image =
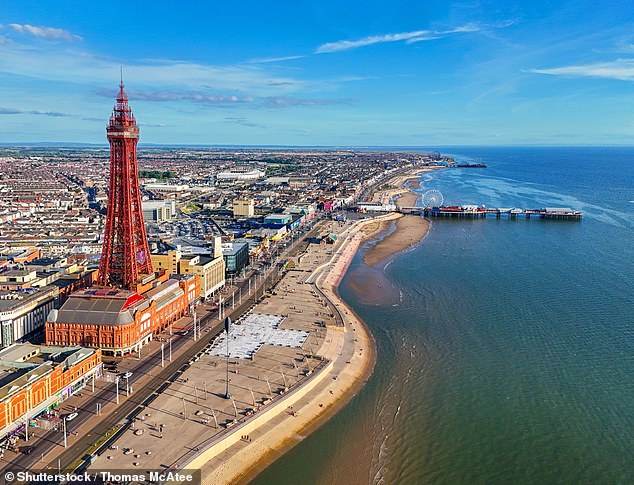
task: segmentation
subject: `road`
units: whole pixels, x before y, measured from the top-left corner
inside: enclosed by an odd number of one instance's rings
[[[44,467],[41,459],[57,447],[63,446],[63,434],[56,431],[49,431],[34,444],[32,453],[28,455],[21,454],[3,466],[2,471],[30,470],[46,468],[67,470],[78,458],[83,457],[94,443],[119,423],[125,422],[127,416],[150,397],[161,385],[174,379],[180,369],[191,361],[193,357],[205,348],[223,329],[223,323],[212,316],[215,312],[202,317],[200,322],[201,338],[194,342],[184,336],[174,336],[172,353],[178,353],[179,349],[186,347],[182,354],[176,356],[172,362],[161,368],[161,350],[156,351],[140,360],[138,364],[130,369],[132,373],[129,384],[136,388],[133,393],[89,430],[78,437],[73,436],[72,432],[80,427],[95,416],[97,403],[102,403],[102,410],[109,403],[115,403],[116,397],[114,384],[88,397],[89,389],[82,391],[85,400],[79,410],[79,416],[67,424],[67,430],[69,446],[62,454]],[[235,319],[250,309],[260,295],[277,280],[280,267],[274,263],[282,257],[291,256],[296,253],[306,237],[312,236],[318,229],[317,222],[308,232],[282,251],[278,258],[278,253],[281,248],[277,246],[272,256],[269,270],[265,273],[261,285],[252,287],[252,295],[242,299],[242,303],[226,314]],[[238,287],[246,294],[248,278],[238,283]],[[147,377],[146,382],[138,387],[134,386],[143,375]],[[263,292],[259,293],[263,286]]]

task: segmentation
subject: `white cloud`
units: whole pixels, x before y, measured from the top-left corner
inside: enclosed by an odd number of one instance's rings
[[[454,34],[473,33],[480,32],[491,29],[499,29],[508,27],[517,23],[517,20],[510,20],[491,25],[483,25],[476,23],[470,23],[444,30],[422,30],[390,34],[366,37],[356,40],[344,40],[333,42],[323,44],[316,49],[315,53],[329,53],[343,51],[375,44],[405,41],[406,44],[409,44],[443,38]]]
[[[327,43],[322,45],[317,48],[316,53],[328,53],[342,51],[380,43],[397,42],[425,36],[432,34],[434,32],[427,30],[406,32],[376,36],[371,36],[356,40],[345,40]]]
[[[240,104],[251,103],[255,101],[255,98],[246,96],[224,95],[210,94],[198,91],[147,91],[143,90],[129,89],[128,94],[131,98],[135,100],[163,102],[184,101],[214,106],[226,106]],[[98,89],[95,94],[111,98],[115,89]]]
[[[12,23],[5,26],[20,33],[26,33],[39,38],[50,40],[56,40],[73,41],[82,39],[79,35],[73,34],[66,30],[57,28],[41,26],[34,26],[27,24],[18,24]]]
[[[54,111],[34,110],[27,110],[15,108],[10,108],[0,107],[0,115],[16,115],[20,114],[37,115],[41,115],[51,117],[65,117],[72,116],[67,113]]]
[[[612,61],[580,65],[575,65],[544,69],[530,69],[525,72],[557,76],[574,77],[587,77],[611,79],[629,81],[634,81],[634,59],[619,59]]]
[[[431,33],[431,34],[424,36],[417,37],[410,39],[406,40],[406,44],[411,44],[420,42],[433,40],[442,38],[444,35],[435,34]]]
[[[439,32],[439,34],[446,35],[456,33],[469,33],[478,32],[484,29],[482,27],[474,23],[470,23],[462,26],[459,26],[455,28],[444,31]],[[511,24],[505,24],[504,26],[513,25]]]
[[[229,92],[243,97],[245,92],[250,96],[267,96],[282,93],[292,93],[304,88],[306,83],[300,80],[270,73],[255,65],[216,65],[187,61],[167,59],[147,59],[137,61],[132,64],[123,64],[124,82],[127,78],[130,88],[160,90],[208,88],[220,93]],[[94,86],[117,86],[121,61],[83,50],[42,45],[34,46],[12,42],[0,44],[0,72],[51,81],[72,82]]]

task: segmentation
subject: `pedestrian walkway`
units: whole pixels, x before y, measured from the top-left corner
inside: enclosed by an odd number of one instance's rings
[[[254,313],[234,323],[229,331],[229,357],[237,359],[252,359],[256,352],[265,344],[287,347],[300,348],[308,338],[309,332],[305,331],[278,328],[285,318],[284,316]],[[227,356],[227,336],[224,332],[218,338],[212,348],[208,351],[209,355],[221,357]]]

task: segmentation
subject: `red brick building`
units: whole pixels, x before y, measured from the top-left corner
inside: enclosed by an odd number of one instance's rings
[[[101,353],[99,349],[90,349],[78,347],[63,347],[39,346],[28,344],[15,344],[0,351],[0,439],[24,425],[27,419],[31,419],[55,406],[85,386],[89,378],[101,375]]]
[[[77,345],[100,348],[105,355],[121,356],[138,350],[158,333],[164,330],[188,312],[190,306],[200,298],[200,283],[197,274],[168,276],[166,271],[154,273],[142,213],[141,195],[138,180],[137,145],[139,130],[122,83],[107,131],[110,148],[110,180],[108,194],[108,207],[100,265],[96,281],[100,285],[71,293],[60,308],[49,313],[46,324],[46,342],[50,345]]]
[[[200,287],[198,275],[173,275],[168,280],[165,274],[152,279],[148,277],[140,290],[146,290],[142,293],[135,291],[113,288],[90,288],[72,294],[60,309],[51,311],[46,322],[46,342],[50,345],[77,345],[100,348],[105,355],[121,356],[139,349],[156,335],[187,314],[191,305],[200,298]]]

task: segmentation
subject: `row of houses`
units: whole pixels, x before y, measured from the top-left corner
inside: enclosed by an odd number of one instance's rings
[[[0,351],[0,440],[8,440],[7,447],[24,427],[38,424],[38,417],[52,412],[65,400],[82,389],[93,378],[100,376],[102,372],[101,350],[78,347],[40,346],[28,344],[14,344]]]

